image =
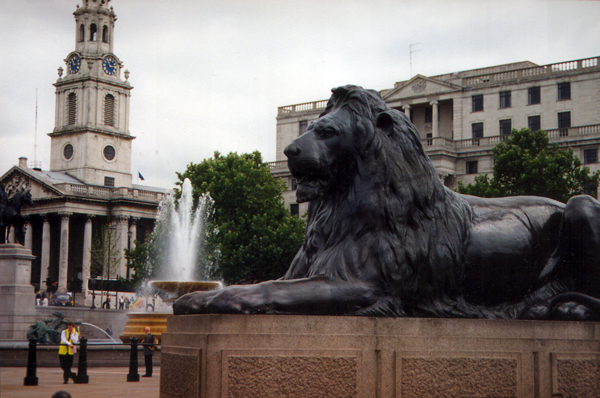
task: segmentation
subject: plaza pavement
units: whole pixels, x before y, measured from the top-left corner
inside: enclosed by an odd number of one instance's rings
[[[140,382],[127,382],[128,367],[119,367],[115,368],[101,367],[88,368],[89,384],[74,384],[71,379],[67,385],[63,385],[62,372],[61,368],[37,368],[38,386],[24,386],[23,382],[26,375],[26,367],[1,367],[0,372],[0,398],[51,398],[54,393],[61,390],[68,391],[73,398],[96,398],[100,397],[119,398],[130,398],[134,397],[153,398],[159,398],[160,367],[154,367],[152,378],[144,378],[140,376]]]

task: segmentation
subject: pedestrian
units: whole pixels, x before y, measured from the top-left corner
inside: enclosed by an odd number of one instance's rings
[[[34,305],[38,306],[41,306],[41,296],[42,295],[38,294],[36,296],[36,304]]]
[[[62,390],[55,392],[52,396],[52,398],[72,398],[71,394],[69,392]]]
[[[79,340],[79,334],[75,327],[74,323],[71,320],[68,324],[67,329],[63,330],[61,334],[61,343],[59,349],[59,355],[60,365],[63,370],[64,385],[68,383],[68,379],[71,378],[75,381],[75,374],[71,370],[73,362],[73,356],[76,351],[75,344],[77,344]]]
[[[106,333],[110,336],[114,335],[113,334],[112,327],[112,325],[108,325],[110,326],[106,329]]]
[[[153,343],[154,337],[150,332],[150,327],[146,325],[145,330],[145,336],[143,342],[143,348],[145,360],[146,372],[142,377],[152,377],[152,358],[154,347]]]
[[[124,308],[124,299],[122,295],[119,300],[119,310],[123,310]]]
[[[125,309],[128,310],[130,309],[130,301],[128,297],[126,297],[125,300]]]
[[[42,304],[40,305],[45,306],[47,307],[49,303],[48,297],[47,297],[45,293],[43,294],[42,295]]]

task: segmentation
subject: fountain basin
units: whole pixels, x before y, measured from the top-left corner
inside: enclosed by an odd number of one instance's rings
[[[150,281],[149,285],[159,290],[169,293],[175,293],[179,297],[190,292],[201,291],[220,290],[218,289],[224,288],[222,282],[218,281]]]

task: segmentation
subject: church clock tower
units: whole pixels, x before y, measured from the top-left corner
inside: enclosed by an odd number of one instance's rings
[[[110,0],[83,0],[83,5],[74,12],[75,22],[75,50],[68,54],[65,60],[66,74],[62,67],[58,69],[59,79],[53,84],[56,88],[56,103],[55,128],[49,135],[51,139],[51,150],[50,171],[65,172],[87,184],[113,187],[131,187],[131,143],[134,138],[129,131],[129,107],[130,93],[133,87],[128,83],[129,71],[122,72],[123,62],[113,53],[114,35],[114,25],[117,18],[109,4]],[[125,79],[121,81],[121,73]]]

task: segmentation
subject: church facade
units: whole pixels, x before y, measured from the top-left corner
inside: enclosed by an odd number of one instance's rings
[[[51,134],[51,149],[49,170],[43,170],[37,165],[29,166],[26,158],[19,158],[19,165],[8,170],[0,179],[9,196],[24,190],[31,190],[34,206],[23,208],[22,213],[26,217],[25,244],[36,257],[32,265],[31,283],[41,291],[48,290],[49,284],[59,292],[82,293],[87,303],[91,300],[86,286],[92,274],[92,242],[102,230],[110,230],[112,252],[108,256],[113,267],[112,271],[105,268],[103,277],[130,277],[123,250],[133,247],[135,241],[146,242],[153,228],[159,203],[166,194],[166,190],[132,184],[131,164],[132,136],[129,130],[129,104],[132,87],[128,81],[129,71],[123,69],[123,62],[113,53],[115,14],[108,0],[84,0],[74,13],[75,23],[75,49],[65,57],[65,68],[58,69],[58,80],[54,83],[56,98],[55,126]],[[8,238],[12,243],[15,237],[12,233]]]
[[[492,148],[514,129],[529,128],[535,131],[541,129],[547,132],[551,142],[557,142],[561,148],[572,147],[584,165],[595,171],[599,169],[598,152],[600,141],[600,56],[548,65],[540,65],[527,61],[432,76],[417,75],[408,80],[395,83],[394,87],[380,92],[388,106],[406,112],[420,133],[423,146],[434,164],[439,176],[449,188],[455,189],[458,182],[472,183],[477,175],[491,174],[493,166]],[[305,131],[309,123],[317,118],[326,106],[327,99],[313,102],[279,107],[277,119],[277,160],[269,164],[273,175],[287,181],[288,189],[284,194],[286,205],[293,214],[304,214],[308,204],[296,204],[295,199],[295,182],[288,169],[283,149],[294,139]]]

